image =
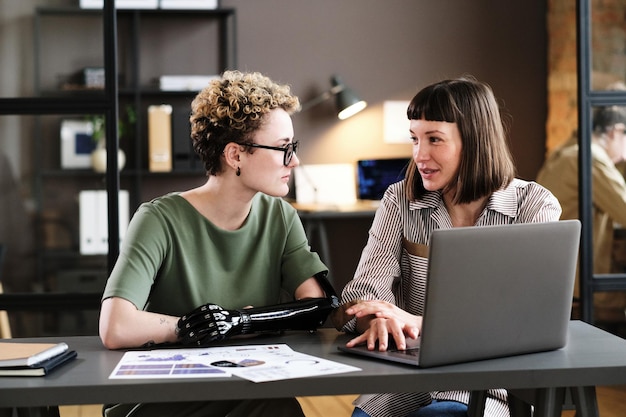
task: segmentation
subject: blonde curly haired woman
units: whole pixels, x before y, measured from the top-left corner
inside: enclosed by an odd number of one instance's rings
[[[299,164],[291,116],[299,107],[299,102],[286,85],[277,84],[262,74],[227,71],[198,94],[192,103],[191,125],[193,146],[204,164],[208,179],[203,185],[186,191],[167,194],[142,205],[134,215],[122,245],[121,252],[104,291],[100,319],[100,336],[106,348],[115,349],[167,343],[205,344],[255,329],[241,327],[241,315],[248,315],[246,322],[262,331],[267,323],[255,322],[253,311],[269,306],[287,306],[296,310],[300,302],[323,301],[332,289],[323,285],[327,268],[310,248],[296,210],[279,197],[286,195],[293,168]],[[303,415],[296,398],[266,400],[191,402],[175,402],[163,404],[121,404],[105,407],[105,416],[294,416]],[[291,304],[280,304],[283,291],[294,296]],[[269,323],[269,328],[293,328],[293,323]],[[320,321],[319,315],[308,321],[312,328]],[[193,313],[199,305],[201,314]]]

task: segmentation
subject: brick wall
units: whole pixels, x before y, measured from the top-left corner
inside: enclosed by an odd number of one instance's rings
[[[548,117],[546,129],[546,149],[550,151],[568,139],[577,128],[577,89],[576,0],[548,0],[547,22],[549,35],[548,56]],[[610,84],[617,81],[626,81],[626,0],[592,0],[592,31],[592,80],[591,84],[593,89],[604,89]]]

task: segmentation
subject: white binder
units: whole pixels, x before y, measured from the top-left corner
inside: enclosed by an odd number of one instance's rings
[[[85,255],[108,254],[108,223],[107,192],[104,190],[84,190],[79,192],[79,217],[80,253]],[[129,224],[129,194],[127,190],[119,190],[119,225],[120,243]]]

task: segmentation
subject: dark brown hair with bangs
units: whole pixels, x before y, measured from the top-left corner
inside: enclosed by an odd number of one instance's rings
[[[409,120],[422,120],[456,123],[460,133],[462,145],[460,166],[456,176],[442,192],[453,191],[453,203],[458,204],[468,203],[489,195],[512,181],[515,176],[515,167],[507,142],[505,129],[498,104],[490,87],[470,76],[465,76],[457,79],[446,80],[427,86],[416,94],[408,106],[407,115]],[[414,160],[411,159],[406,175],[406,197],[411,201],[422,197],[426,192]]]

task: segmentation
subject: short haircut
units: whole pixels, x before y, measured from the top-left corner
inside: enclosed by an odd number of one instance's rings
[[[220,78],[214,80],[196,96],[191,105],[191,114],[190,118],[192,143],[195,151],[203,162],[207,175],[218,175],[222,170],[221,156],[227,144],[231,142],[244,142],[251,141],[252,134],[261,127],[264,120],[264,116],[273,109],[280,108],[291,114],[295,113],[300,107],[298,98],[291,94],[289,86],[276,83],[269,78],[257,72],[247,73],[236,71],[226,71]]]
[[[460,78],[441,81],[424,88],[413,97],[407,109],[408,120],[422,120],[456,123],[462,140],[461,162],[456,176],[443,192],[452,191],[454,204],[468,203],[489,195],[510,183],[515,176],[515,167],[507,142],[506,131],[497,102],[490,87],[470,76],[465,76]],[[413,158],[406,172],[406,197],[411,201],[420,198],[427,192]]]
[[[626,110],[624,107],[616,106],[602,106],[594,109],[593,115],[592,128],[595,133],[604,133],[614,127],[616,124],[621,123],[626,124]]]

